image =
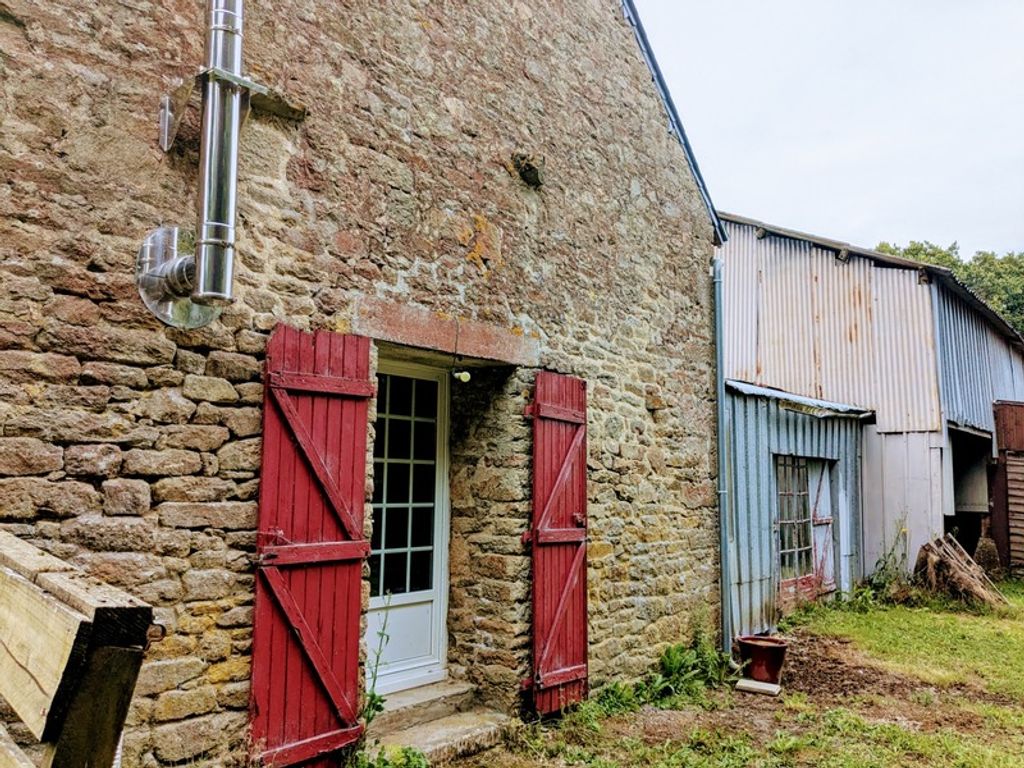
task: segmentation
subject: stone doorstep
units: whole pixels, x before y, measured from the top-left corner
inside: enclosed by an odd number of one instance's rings
[[[376,716],[368,729],[368,736],[371,740],[422,724],[437,720],[473,708],[475,690],[474,686],[465,682],[447,680],[385,695],[384,710]]]
[[[482,707],[477,707],[468,711],[455,713],[439,719],[387,734],[371,747],[372,751],[386,750],[390,747],[414,747],[423,752],[432,766],[440,765],[456,758],[477,753],[497,745],[514,724],[513,719],[508,715]]]

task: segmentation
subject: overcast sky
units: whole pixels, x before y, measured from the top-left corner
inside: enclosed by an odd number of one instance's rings
[[[873,248],[881,239],[901,243],[925,239],[944,245],[958,240],[963,256],[979,250],[1024,251],[1024,0],[635,0],[717,209]]]

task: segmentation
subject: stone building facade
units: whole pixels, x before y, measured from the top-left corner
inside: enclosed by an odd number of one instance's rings
[[[192,224],[199,130],[187,119],[170,154],[157,147],[155,109],[160,97],[201,60],[203,20],[200,0],[49,2],[0,0],[0,520],[5,528],[152,603],[168,632],[148,653],[129,718],[123,765],[228,764],[243,753],[246,738],[265,345],[275,324],[359,333],[375,339],[375,360],[419,360],[443,368],[472,365],[471,382],[451,382],[448,675],[475,683],[480,698],[511,712],[530,666],[530,559],[520,539],[530,514],[530,428],[523,415],[537,369],[573,374],[588,381],[589,611],[591,684],[643,674],[666,643],[683,639],[694,616],[717,620],[718,577],[711,260],[714,234],[707,209],[627,19],[616,0],[429,2],[425,0],[252,3],[247,13],[246,70],[309,110],[298,122],[254,111],[242,132],[236,301],[213,325],[194,331],[169,329],[149,314],[138,297],[133,275],[134,256],[144,232],[163,222]],[[517,154],[543,160],[543,186],[527,185],[514,165]]]

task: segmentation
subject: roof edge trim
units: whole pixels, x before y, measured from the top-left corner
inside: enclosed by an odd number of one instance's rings
[[[633,0],[621,0],[624,17],[631,25],[645,61],[649,69],[668,116],[670,131],[680,143],[710,219],[715,235],[715,245],[722,245],[728,238],[728,234],[716,210],[683,126],[677,110],[660,68]]]
[[[727,388],[738,394],[776,400],[781,404],[796,406],[798,410],[823,417],[833,416],[858,418],[872,414],[871,410],[853,405],[822,400],[793,394],[780,390],[755,385],[733,379],[729,379],[725,381]]]

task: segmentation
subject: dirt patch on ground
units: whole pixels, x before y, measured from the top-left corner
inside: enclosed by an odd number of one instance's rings
[[[867,664],[849,642],[844,639],[799,632],[791,636],[785,665],[783,682],[786,691],[803,692],[819,701],[843,700],[851,696],[874,694],[904,697],[925,686],[920,682]]]

